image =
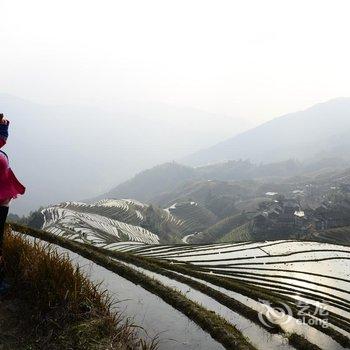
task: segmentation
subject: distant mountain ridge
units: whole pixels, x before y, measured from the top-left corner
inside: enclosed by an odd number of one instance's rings
[[[221,192],[230,191],[230,188],[234,187],[234,192],[238,191],[240,193],[249,192],[249,185],[241,188],[239,182],[248,182],[253,180],[257,180],[263,183],[274,182],[278,183],[285,178],[320,175],[325,173],[342,170],[350,166],[350,162],[341,158],[322,158],[309,162],[301,162],[289,159],[285,161],[267,164],[255,164],[247,160],[230,161],[196,168],[172,162],[163,164],[144,171],[93,200],[108,198],[134,198],[138,200],[151,203],[155,203],[162,206],[170,205],[175,201],[188,197],[194,192],[199,193],[208,193],[208,187],[218,186],[223,188]],[[224,184],[230,181],[230,185]]]
[[[254,162],[275,162],[292,158],[302,160],[314,157],[320,154],[332,156],[339,155],[350,157],[350,98],[339,98],[318,104],[303,111],[293,113],[282,116],[231,138],[218,144],[190,155],[182,160],[182,163],[195,166],[216,163],[222,161],[242,159],[249,159]]]

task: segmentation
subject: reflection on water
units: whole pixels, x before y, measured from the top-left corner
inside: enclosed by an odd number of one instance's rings
[[[137,325],[142,327],[150,338],[158,336],[160,343],[159,349],[162,350],[223,350],[222,345],[213,340],[209,334],[205,332],[193,322],[181,313],[167,304],[161,299],[136,285],[108,270],[76,254],[64,249],[58,247],[59,250],[68,254],[72,260],[81,266],[83,271],[89,274],[90,278],[96,282],[103,281],[102,288],[107,289],[114,298],[121,301],[115,306],[118,311],[122,310],[124,315],[132,318]]]
[[[192,262],[192,268],[196,269],[200,266],[209,272],[228,278],[234,278],[256,285],[266,286],[284,295],[313,304],[317,302],[318,297],[328,297],[334,304],[328,306],[329,311],[346,317],[350,314],[341,308],[342,303],[349,303],[350,248],[310,242],[277,241],[275,242],[231,244],[199,246],[151,246],[120,244],[113,247],[117,250],[134,251],[138,254],[172,260],[172,264],[179,262]],[[209,349],[223,349],[223,347],[181,313],[174,309],[159,298],[146,290],[76,254],[58,247],[60,251],[67,253],[95,282],[103,281],[103,287],[119,301],[117,309],[133,319],[136,324],[143,327],[149,337],[159,336],[161,350],[185,349],[192,350]],[[188,286],[161,275],[133,266],[132,267],[158,280],[167,286],[178,289],[190,299],[204,305],[207,309],[217,313],[239,329],[252,343],[258,349],[288,350],[292,348],[281,335],[273,335],[204,294],[193,289]],[[287,324],[281,325],[285,331],[298,333],[323,349],[332,350],[339,350],[343,348],[329,337],[310,326],[300,325],[293,320]],[[249,306],[259,312],[262,304],[239,294],[211,284],[205,281],[201,282]],[[338,330],[347,335],[345,330]]]

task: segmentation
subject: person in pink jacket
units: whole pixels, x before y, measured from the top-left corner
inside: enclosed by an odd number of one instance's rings
[[[0,114],[0,293],[6,288],[3,280],[4,278],[3,257],[3,241],[5,224],[9,209],[10,201],[18,196],[25,193],[25,187],[19,182],[11,169],[9,165],[9,161],[8,157],[5,152],[2,151],[1,148],[6,144],[8,136],[8,131],[10,122],[4,118],[3,114]]]

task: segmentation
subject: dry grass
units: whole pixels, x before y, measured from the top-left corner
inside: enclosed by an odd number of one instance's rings
[[[156,349],[156,345],[153,340],[148,344],[137,336],[135,326],[129,323],[120,316],[111,313],[112,300],[108,296],[106,292],[101,292],[100,288],[92,283],[78,268],[74,267],[67,256],[59,253],[48,244],[30,243],[21,237],[8,232],[4,244],[4,253],[6,273],[11,282],[13,293],[25,305],[23,314],[20,318],[26,333],[26,339],[32,344],[27,344],[27,349],[66,349],[83,350],[122,349]]]

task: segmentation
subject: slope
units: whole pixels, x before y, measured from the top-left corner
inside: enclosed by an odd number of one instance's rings
[[[242,158],[247,158],[257,162],[269,162],[278,161],[290,158],[306,159],[324,153],[330,155],[337,154],[349,157],[350,113],[350,98],[339,98],[324,103],[318,104],[306,110],[282,116],[225,141],[184,158],[183,163],[191,165],[201,165],[228,160],[236,160]]]

